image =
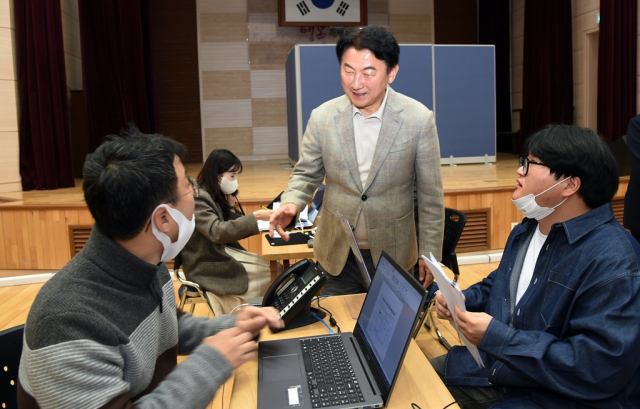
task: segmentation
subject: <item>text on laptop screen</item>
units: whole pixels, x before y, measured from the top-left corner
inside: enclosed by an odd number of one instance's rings
[[[363,306],[358,321],[368,347],[376,358],[379,367],[384,377],[385,382],[389,388],[401,360],[403,349],[399,346],[404,344],[410,335],[416,314],[421,305],[422,298],[420,293],[414,288],[407,281],[385,257],[381,257],[375,275],[382,275],[384,279],[373,280],[369,289],[369,293]]]

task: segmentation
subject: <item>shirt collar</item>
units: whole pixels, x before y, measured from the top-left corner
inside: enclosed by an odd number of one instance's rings
[[[142,287],[147,287],[153,283],[158,275],[158,271],[167,269],[165,263],[160,263],[156,265],[151,264],[141,259],[128,251],[113,240],[103,234],[95,224],[92,229],[90,237],[83,249],[85,256],[101,267],[103,271],[125,283]]]
[[[382,117],[386,103],[389,93],[389,86],[388,84],[385,90],[385,96],[378,110],[368,117],[363,113],[354,105],[352,103],[353,112],[353,116],[355,117],[358,113],[366,118],[373,118],[373,117],[377,118],[381,121],[382,121]]]
[[[564,230],[569,244],[572,244],[600,226],[610,221],[614,216],[611,201],[605,204],[577,217],[558,224],[554,224],[553,228],[561,225]],[[526,219],[523,222],[528,224],[527,230],[538,223],[535,219]]]

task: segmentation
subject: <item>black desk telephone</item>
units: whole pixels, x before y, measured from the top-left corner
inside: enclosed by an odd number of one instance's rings
[[[310,311],[320,318],[324,318],[325,313],[310,306],[312,298],[318,293],[326,281],[325,273],[312,261],[308,259],[303,259],[293,265],[276,278],[263,297],[263,306],[272,306],[280,311],[280,316],[285,324],[285,329],[297,328],[316,322]]]

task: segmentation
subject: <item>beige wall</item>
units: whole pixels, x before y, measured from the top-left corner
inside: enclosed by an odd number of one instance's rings
[[[596,107],[597,91],[597,51],[598,31],[597,16],[599,12],[599,0],[572,0],[573,63],[574,97],[574,123],[579,126],[597,128],[597,111]],[[511,0],[512,11],[512,110],[522,109],[522,77],[524,26],[524,0]],[[520,129],[519,117],[517,113],[512,114],[512,130]],[[638,79],[637,112],[640,112],[640,63],[638,63]],[[640,10],[638,16],[638,46],[638,57],[640,61]]]
[[[21,187],[19,170],[18,114],[18,96],[16,72],[15,31],[12,0],[0,0],[0,148],[0,192],[19,191]]]
[[[227,148],[243,159],[283,159],[288,157],[285,70],[286,57],[295,44],[335,44],[337,37],[329,34],[329,27],[279,27],[277,23],[277,0],[243,0],[235,1],[211,0],[197,0],[202,129],[204,157],[215,148]],[[431,43],[433,38],[432,16],[433,0],[368,0],[368,21],[370,25],[380,25],[391,29],[400,43]]]

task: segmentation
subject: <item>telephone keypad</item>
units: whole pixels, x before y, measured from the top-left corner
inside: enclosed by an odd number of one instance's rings
[[[321,277],[319,276],[315,276],[308,285],[302,288],[299,293],[292,298],[291,291],[282,291],[280,295],[276,299],[273,304],[274,307],[280,311],[280,317],[283,317],[289,309],[291,309],[298,300],[302,299],[305,294],[313,287],[315,283],[319,281]],[[294,292],[300,288],[297,286],[292,286],[292,291]]]

